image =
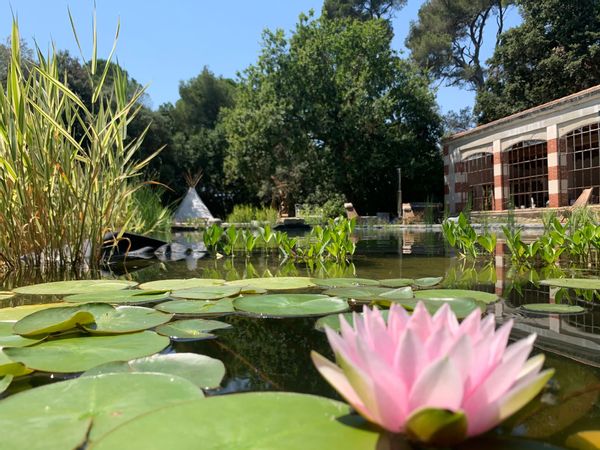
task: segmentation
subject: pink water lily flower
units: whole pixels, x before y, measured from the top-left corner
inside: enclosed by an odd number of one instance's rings
[[[457,441],[486,432],[520,409],[538,394],[553,374],[553,370],[541,371],[545,356],[541,354],[528,359],[536,336],[531,335],[508,346],[508,339],[513,324],[510,320],[496,330],[494,315],[489,315],[482,320],[479,310],[475,311],[460,323],[447,304],[431,316],[420,302],[410,316],[400,305],[391,305],[387,325],[379,310],[365,307],[363,315],[355,314],[353,327],[341,316],[341,335],[326,327],[327,338],[336,356],[338,366],[314,351],[311,356],[319,372],[364,418],[394,433],[407,433],[413,438],[432,443],[438,436]],[[413,421],[424,411],[433,413],[430,419]],[[440,419],[440,414],[452,414],[462,420]],[[458,424],[454,433],[448,433],[449,422]]]

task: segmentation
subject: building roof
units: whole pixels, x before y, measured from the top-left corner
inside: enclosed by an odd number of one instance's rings
[[[509,123],[518,119],[525,118],[532,115],[543,112],[561,105],[577,101],[591,96],[597,93],[600,93],[600,84],[584,90],[556,99],[548,102],[493,121],[462,132],[456,133],[443,139],[444,143],[448,142],[493,128],[497,126]]]

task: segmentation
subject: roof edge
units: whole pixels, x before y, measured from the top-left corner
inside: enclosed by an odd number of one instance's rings
[[[511,122],[518,119],[526,117],[533,114],[541,112],[562,104],[572,102],[592,95],[600,91],[600,84],[588,88],[568,95],[516,113],[509,115],[488,123],[463,131],[454,134],[442,139],[443,144],[448,143],[469,135],[478,133],[487,129],[493,128],[496,126]]]

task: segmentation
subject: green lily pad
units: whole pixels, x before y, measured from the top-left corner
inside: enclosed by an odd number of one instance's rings
[[[7,390],[14,378],[14,376],[12,375],[4,375],[0,380],[0,394],[5,392]]]
[[[139,304],[157,302],[165,299],[169,297],[169,293],[165,291],[153,291],[134,289],[128,289],[119,291],[92,293],[70,295],[64,298],[64,301],[71,303],[98,303],[121,304]]]
[[[16,294],[10,291],[0,291],[0,300],[8,299],[14,296]]]
[[[157,409],[193,399],[201,400],[203,395],[201,390],[185,379],[158,373],[146,373],[124,374],[119,373],[88,377],[82,377],[66,381],[50,384],[16,394],[0,401],[0,424],[3,428],[2,447],[8,449],[49,450],[58,450],[82,448],[91,446],[114,428],[136,417]]]
[[[558,278],[556,279],[548,279],[540,281],[540,284],[553,287],[558,287],[576,289],[600,290],[600,279],[593,279],[571,278]]]
[[[217,336],[209,332],[218,329],[232,328],[230,324],[221,321],[200,319],[189,319],[187,320],[178,320],[160,326],[156,328],[156,332],[162,335],[170,337],[173,340],[198,340],[214,338]]]
[[[410,286],[414,284],[414,279],[406,278],[397,278],[393,279],[388,279],[380,280],[379,282],[381,286],[392,288],[398,288],[403,287]]]
[[[427,408],[419,410],[408,418],[406,425],[406,434],[414,441],[420,441],[431,445],[447,447],[461,442],[466,439],[467,431],[467,419],[464,412],[455,412],[442,409],[432,408]]]
[[[418,303],[422,302],[430,314],[434,314],[438,310],[445,304],[448,304],[456,316],[460,319],[465,318],[474,311],[478,309],[483,313],[487,307],[484,303],[468,298],[450,297],[452,298],[439,298],[423,299],[419,298],[393,301],[410,311],[414,310]]]
[[[0,308],[0,321],[5,322],[15,322],[35,312],[51,308],[59,308],[73,305],[63,302],[57,303],[50,303],[29,305],[25,305],[14,307]]]
[[[138,282],[122,280],[111,280],[101,279],[99,280],[79,280],[52,282],[25,286],[14,289],[17,294],[39,295],[64,295],[101,292],[126,289],[137,285]]]
[[[6,356],[15,362],[19,362],[31,369],[49,372],[68,373],[82,372],[105,363],[115,361],[125,361],[158,353],[168,346],[170,341],[168,338],[149,331],[144,332],[109,336],[101,336],[66,338],[48,341],[29,347],[4,349]]]
[[[583,431],[572,435],[567,438],[566,445],[570,448],[576,450],[596,450],[600,449],[600,430],[595,430],[593,431]]]
[[[327,288],[344,287],[367,286],[378,286],[380,283],[376,280],[361,278],[325,278],[327,279],[312,278],[311,281],[318,286]]]
[[[150,290],[157,290],[170,291],[195,288],[222,285],[226,282],[222,279],[196,278],[190,278],[188,279],[171,279],[159,280],[143,283],[139,285],[139,289]]]
[[[93,323],[99,315],[114,311],[114,309],[111,305],[103,304],[85,304],[85,305],[46,309],[35,312],[23,318],[14,324],[13,329],[14,333],[24,336],[36,336],[60,332],[70,330],[77,327]]]
[[[437,298],[443,298],[447,299],[452,298],[469,298],[488,304],[498,302],[499,298],[496,294],[480,291],[473,290],[453,289],[435,289],[429,290],[415,291],[415,297],[420,298],[426,298],[430,299]]]
[[[241,286],[266,289],[270,291],[277,290],[284,290],[303,289],[316,286],[309,277],[268,277],[266,278],[254,278],[231,281],[227,282],[226,285],[233,286]]]
[[[331,296],[340,297],[351,299],[358,301],[371,301],[379,299],[381,294],[390,292],[390,288],[366,286],[366,287],[337,288],[325,290],[324,294]]]
[[[244,295],[249,294],[264,294],[268,292],[268,290],[263,288],[247,286],[242,286],[240,292],[240,294]]]
[[[193,383],[198,387],[202,389],[218,388],[225,374],[225,367],[221,361],[207,356],[193,353],[172,353],[170,354],[159,354],[147,357],[124,362],[115,362],[104,364],[86,371],[82,376],[92,376],[109,373],[119,373],[123,372],[134,373],[148,372],[169,374],[184,378]]]
[[[240,294],[242,288],[234,286],[216,286],[214,287],[207,287],[178,290],[172,292],[171,297],[177,299],[209,300],[216,300],[228,297],[232,297]]]
[[[443,277],[427,277],[423,278],[419,278],[413,281],[414,285],[421,288],[432,287],[440,283],[443,279]]]
[[[155,309],[165,312],[179,315],[202,316],[217,316],[235,312],[232,299],[223,299],[218,301],[198,300],[180,300],[165,302],[155,306]]]
[[[304,450],[375,450],[379,437],[379,432],[365,426],[363,420],[355,416],[348,416],[350,409],[346,404],[317,396],[289,393],[261,392],[209,397],[201,401],[192,401],[154,411],[131,421],[108,434],[89,450],[111,450],[122,449],[125,442],[128,450],[146,450],[152,448],[167,448],[171,450],[178,450],[199,448],[199,443],[208,442],[211,449],[219,449]]]
[[[346,311],[349,307],[347,302],[341,298],[324,295],[310,294],[275,294],[271,295],[260,295],[240,297],[234,300],[234,309],[262,317],[300,317],[324,315]]]
[[[5,354],[8,349],[0,349],[0,376],[10,375],[14,376],[18,376],[25,375],[32,372],[32,370],[25,367],[25,365],[19,362],[14,361]]]
[[[354,324],[354,314],[362,315],[362,313],[358,313],[346,312],[348,313],[337,314],[333,314],[322,317],[318,319],[315,323],[315,329],[319,331],[324,331],[325,327],[327,326],[337,332],[341,331],[340,318],[340,314],[352,327]],[[380,312],[384,320],[387,321],[389,310],[381,310]]]
[[[40,342],[43,338],[27,338],[14,333],[13,332],[13,322],[0,322],[0,347],[22,347],[32,345]]]
[[[414,294],[412,288],[408,286],[399,288],[380,294],[379,297],[386,299],[393,300],[410,299],[414,298]]]
[[[95,321],[89,324],[83,325],[84,329],[93,334],[115,334],[130,333],[150,329],[168,322],[172,319],[172,315],[163,313],[151,308],[135,306],[119,306],[109,311],[105,311],[99,314],[95,312]]]
[[[577,305],[562,304],[540,303],[533,303],[529,304],[520,305],[522,309],[529,312],[552,314],[577,314],[585,312],[585,308]]]

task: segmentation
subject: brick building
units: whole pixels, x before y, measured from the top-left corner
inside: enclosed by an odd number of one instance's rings
[[[445,192],[445,202],[451,213],[457,213],[469,204],[472,210],[500,210],[510,209],[570,206],[585,188],[593,188],[591,203],[600,203],[600,85],[588,89],[451,136],[443,141]]]

